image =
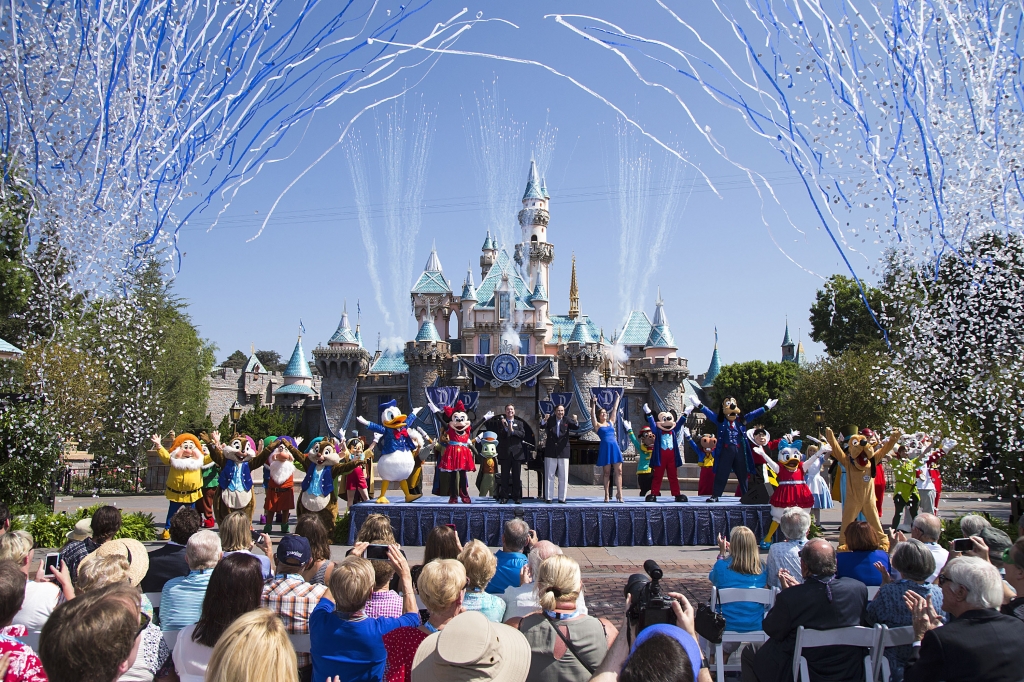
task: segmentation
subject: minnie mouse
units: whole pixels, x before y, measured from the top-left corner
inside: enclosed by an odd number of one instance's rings
[[[468,491],[468,479],[467,472],[475,471],[475,455],[470,445],[471,423],[462,401],[458,400],[453,407],[448,405],[442,410],[430,402],[430,409],[442,419],[447,426],[448,442],[438,464],[438,470],[449,474],[449,504],[457,504],[459,500],[466,504],[472,504]]]

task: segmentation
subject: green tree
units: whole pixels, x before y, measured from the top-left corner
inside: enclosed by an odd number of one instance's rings
[[[0,405],[0,499],[9,505],[30,505],[42,502],[48,499],[51,481],[56,473],[60,458],[62,443],[62,429],[47,405],[41,402]]]
[[[0,189],[0,337],[17,345],[23,345],[25,329],[24,313],[30,297],[33,282],[31,272],[25,265],[27,242],[26,227],[32,203],[30,193],[17,182],[18,171],[3,163],[4,180]]]
[[[799,367],[791,362],[772,362],[750,361],[742,363],[735,363],[723,366],[720,373],[715,379],[711,394],[712,403],[707,407],[717,412],[722,400],[728,397],[736,398],[741,410],[746,413],[763,406],[770,398],[782,398],[792,385]],[[777,409],[769,412],[761,418],[757,422],[774,433],[789,429],[789,425],[782,412]]]
[[[824,414],[823,426],[831,426],[836,432],[848,425],[855,425],[860,428],[869,427],[883,434],[888,430],[890,419],[891,390],[880,379],[889,364],[889,356],[879,352],[851,349],[837,356],[825,356],[800,369],[792,385],[780,401],[779,410],[789,424],[803,433],[815,435],[820,429],[814,421],[814,412],[820,404]]]
[[[237,433],[243,433],[250,436],[255,440],[263,439],[268,436],[282,436],[287,435],[295,437],[300,435],[301,420],[298,416],[278,408],[274,408],[260,404],[250,410],[243,412],[234,429]],[[225,416],[218,427],[223,439],[228,437],[232,432],[232,427],[228,416]]]
[[[247,356],[240,350],[236,350],[227,357],[220,365],[222,367],[232,369],[244,369],[247,364],[248,360]]]
[[[881,350],[885,349],[884,336],[865,305],[859,287],[854,279],[839,274],[831,276],[823,288],[817,291],[815,300],[810,309],[811,339],[824,345],[829,355],[836,356],[851,348]],[[881,290],[873,287],[865,287],[865,295],[873,310],[881,321],[885,298]]]
[[[257,350],[255,354],[258,360],[264,365],[265,369],[272,372],[277,371],[282,371],[286,368],[286,364],[282,360],[280,353],[270,350]]]

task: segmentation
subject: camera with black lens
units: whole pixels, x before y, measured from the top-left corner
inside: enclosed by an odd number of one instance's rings
[[[672,607],[672,598],[661,593],[660,582],[663,577],[663,571],[655,560],[646,560],[643,566],[646,574],[634,574],[629,577],[624,589],[624,596],[631,596],[628,618],[638,633],[650,625],[661,624],[676,625],[676,617]]]

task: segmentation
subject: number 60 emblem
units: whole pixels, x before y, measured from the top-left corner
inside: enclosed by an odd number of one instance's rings
[[[508,354],[499,354],[492,360],[491,367],[491,371],[494,377],[502,382],[509,382],[516,378],[520,373],[521,367],[519,360],[514,355]]]

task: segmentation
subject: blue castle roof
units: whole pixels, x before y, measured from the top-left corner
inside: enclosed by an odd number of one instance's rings
[[[246,366],[244,370],[245,373],[266,373],[267,371],[254,353],[249,358]]]
[[[542,282],[538,279],[537,283],[532,294],[530,295],[529,300],[532,301],[548,301],[547,294],[546,290]]]
[[[442,340],[439,335],[433,321],[429,318],[424,320],[420,327],[417,335],[415,339],[416,342],[439,342]]]
[[[645,346],[651,334],[652,325],[650,320],[645,312],[639,310],[632,311],[620,335],[618,335],[617,340],[622,346]]]
[[[413,294],[440,294],[451,293],[451,289],[444,277],[442,268],[435,248],[432,248],[429,258],[423,272],[411,290]]]
[[[473,280],[472,269],[470,268],[467,273],[467,276],[464,285],[461,297],[463,301],[476,301],[478,300],[476,291]]]
[[[788,320],[787,320],[784,337],[782,344],[782,346],[790,346],[794,345],[792,341],[788,325]]]
[[[299,336],[297,342],[283,375],[284,377],[313,378],[306,360],[301,342],[301,336]]]
[[[543,199],[544,196],[541,190],[541,184],[536,167],[535,161],[531,160],[531,164],[526,189],[522,200],[531,199]]]
[[[482,250],[496,250],[497,248],[496,242],[493,239],[489,230],[487,230],[485,241],[482,247]]]
[[[715,344],[711,362],[703,382],[702,387],[706,388],[712,386],[714,381],[721,371],[721,362],[718,347],[718,340],[717,327],[715,333]]]
[[[573,319],[566,315],[553,315],[548,318],[551,322],[553,326],[552,335],[552,339],[557,341],[560,336],[563,343],[568,342],[573,332],[578,321],[582,321],[582,323],[586,328],[588,334],[591,339],[597,339],[600,334],[600,328],[586,315],[580,315]]]
[[[360,341],[353,332],[349,325],[349,320],[347,312],[347,302],[345,305],[339,325],[334,335],[330,338],[329,343],[348,343],[361,345]]]
[[[274,395],[290,394],[305,395],[316,395],[315,391],[310,387],[306,385],[297,383],[295,384],[285,385],[275,390]]]
[[[384,350],[370,369],[370,373],[384,373],[399,374],[408,373],[409,368],[406,362],[402,351]]]
[[[651,330],[645,348],[676,348],[674,338],[670,330],[664,311],[664,302],[661,297],[659,288],[654,317],[652,322]]]
[[[494,292],[501,284],[504,278],[508,278],[511,290],[515,296],[514,308],[522,310],[533,307],[529,301],[530,292],[526,283],[513,264],[512,260],[504,249],[498,252],[494,263],[476,291],[478,304],[474,307],[480,309],[491,308],[495,307]]]
[[[589,332],[587,321],[582,319],[581,317],[578,317],[571,333],[568,339],[568,343],[591,343],[596,342]]]

